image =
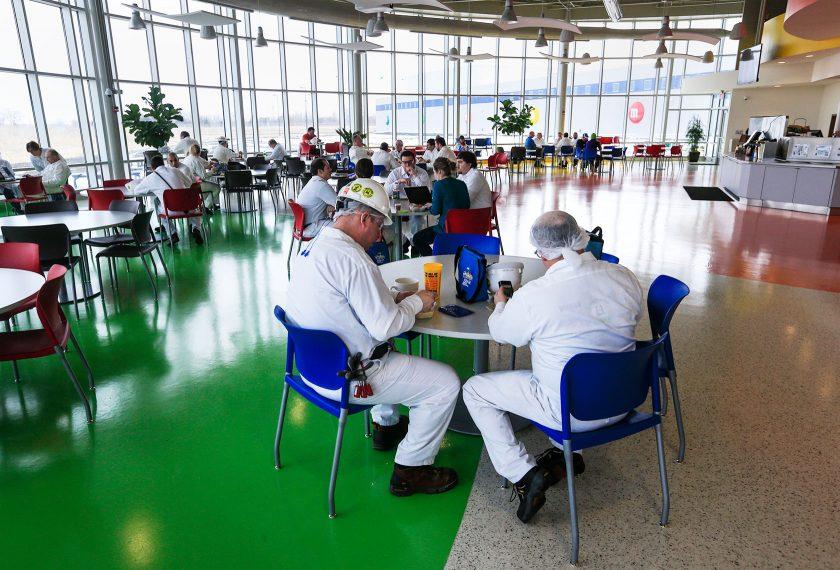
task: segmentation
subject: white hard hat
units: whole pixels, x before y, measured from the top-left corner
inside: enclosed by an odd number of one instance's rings
[[[338,200],[353,200],[361,203],[373,209],[385,217],[385,225],[391,225],[392,221],[390,215],[390,202],[387,193],[382,185],[378,182],[371,179],[364,178],[354,180],[342,187],[338,194]]]

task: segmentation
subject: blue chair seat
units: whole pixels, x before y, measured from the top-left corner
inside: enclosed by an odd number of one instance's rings
[[[341,413],[341,405],[340,401],[330,399],[320,394],[303,381],[299,375],[290,375],[286,374],[285,380],[293,389],[306,399],[323,410],[338,418]],[[348,403],[347,410],[349,415],[363,412],[373,407]]]
[[[559,442],[568,439],[572,442],[572,450],[576,451],[608,443],[652,428],[661,422],[661,417],[651,413],[632,411],[624,418],[614,424],[595,430],[583,432],[574,432],[565,435],[561,430],[553,429],[534,422],[531,423],[553,440]]]

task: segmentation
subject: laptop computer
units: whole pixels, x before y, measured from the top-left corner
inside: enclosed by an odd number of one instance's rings
[[[423,205],[431,203],[432,199],[431,193],[427,186],[409,187],[405,187],[405,192],[408,199],[412,204]]]

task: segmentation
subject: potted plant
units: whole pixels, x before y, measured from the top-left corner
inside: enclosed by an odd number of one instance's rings
[[[159,87],[151,86],[148,95],[141,98],[146,106],[142,108],[136,103],[128,104],[122,116],[124,128],[133,136],[136,143],[144,147],[151,147],[156,150],[142,152],[148,164],[152,155],[162,152],[167,142],[172,138],[174,129],[179,125],[174,121],[183,121],[182,109],[174,106],[170,103],[164,103],[165,96]]]
[[[493,124],[494,136],[496,131],[498,131],[506,135],[516,135],[521,138],[522,134],[531,126],[531,115],[534,107],[525,103],[521,110],[516,107],[509,98],[501,102],[501,116],[497,114],[486,118]]]
[[[349,153],[349,149],[352,145],[354,136],[358,136],[364,141],[366,134],[356,131],[357,132],[352,132],[346,129],[337,129],[336,132],[342,140],[342,154],[346,155]]]
[[[685,136],[689,144],[688,162],[693,163],[698,163],[700,155],[699,143],[705,140],[705,132],[699,118],[695,117],[690,120]]]

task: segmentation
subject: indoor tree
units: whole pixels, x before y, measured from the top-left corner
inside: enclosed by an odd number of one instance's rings
[[[706,135],[700,119],[695,116],[690,121],[685,135],[689,145],[689,152],[688,156],[689,162],[698,162],[700,156],[699,147],[699,143],[705,140]]]
[[[169,103],[164,103],[165,96],[159,87],[153,85],[149,90],[148,96],[141,97],[144,107],[134,103],[128,104],[122,116],[124,128],[131,134],[138,145],[158,149],[163,148],[172,137],[174,129],[178,126],[176,121],[183,121],[182,109]]]
[[[531,117],[534,107],[525,103],[521,110],[516,107],[510,99],[504,99],[501,103],[500,113],[486,118],[492,123],[494,131],[498,131],[506,135],[516,135],[520,138],[525,131],[532,126]]]

